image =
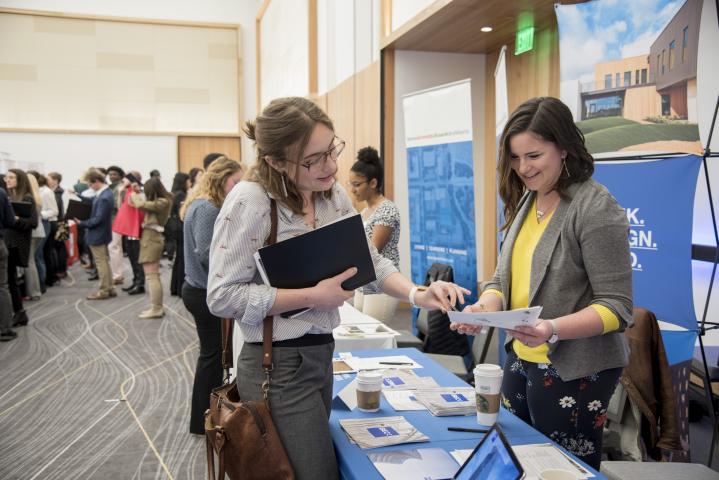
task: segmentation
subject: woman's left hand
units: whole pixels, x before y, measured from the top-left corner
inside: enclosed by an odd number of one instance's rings
[[[518,341],[529,347],[536,347],[547,342],[552,334],[552,326],[547,320],[540,319],[536,326],[521,326],[514,330],[508,330],[508,333]]]
[[[415,303],[420,307],[429,310],[441,309],[444,314],[450,310],[454,310],[454,305],[458,302],[463,305],[464,303],[464,295],[470,295],[470,291],[453,283],[442,281],[436,281],[431,283],[429,288],[425,291],[415,293]]]

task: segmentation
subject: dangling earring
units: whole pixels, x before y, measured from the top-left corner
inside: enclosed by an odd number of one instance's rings
[[[284,173],[281,173],[282,184],[284,197],[288,197],[288,193],[285,181],[285,177]]]
[[[571,176],[571,175],[568,169],[566,162],[566,157],[563,157],[563,164],[564,170],[565,170],[567,174],[567,178],[570,178]]]

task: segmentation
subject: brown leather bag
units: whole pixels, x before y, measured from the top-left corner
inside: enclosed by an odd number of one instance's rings
[[[223,319],[222,330],[223,351],[222,361],[225,372],[225,384],[213,390],[210,399],[210,407],[205,414],[208,474],[209,479],[224,479],[226,472],[231,480],[291,480],[295,478],[290,462],[272,419],[268,398],[272,368],[272,316],[264,318],[263,331],[263,355],[262,368],[266,378],[260,389],[264,400],[258,401],[242,401],[235,382],[229,383],[229,368],[232,364],[232,331],[233,319]],[[277,235],[277,209],[275,201],[271,199],[271,231],[267,244],[275,243]],[[219,459],[218,476],[215,477],[214,457],[216,452]]]

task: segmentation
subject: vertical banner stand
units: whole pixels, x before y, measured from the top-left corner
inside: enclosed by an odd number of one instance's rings
[[[719,106],[719,96],[717,100],[715,107],[706,147],[702,159],[709,202],[715,242],[715,251],[712,270],[698,337],[701,355],[704,380],[703,382],[706,398],[709,403],[712,422],[712,436],[707,463],[707,466],[711,468],[715,448],[719,425],[717,421],[717,414],[716,407],[713,396],[711,380],[702,337],[709,331],[719,328],[719,322],[713,321],[707,321],[708,310],[717,267],[719,263],[719,237],[710,180],[709,180],[707,157],[719,157],[719,153],[712,154],[710,149],[713,132],[716,123]]]

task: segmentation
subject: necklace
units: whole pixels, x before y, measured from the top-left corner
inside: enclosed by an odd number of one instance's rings
[[[550,205],[543,210],[538,209],[538,203],[535,203],[536,214],[536,218],[539,223],[545,215],[551,211],[552,211],[558,201],[553,201]]]

